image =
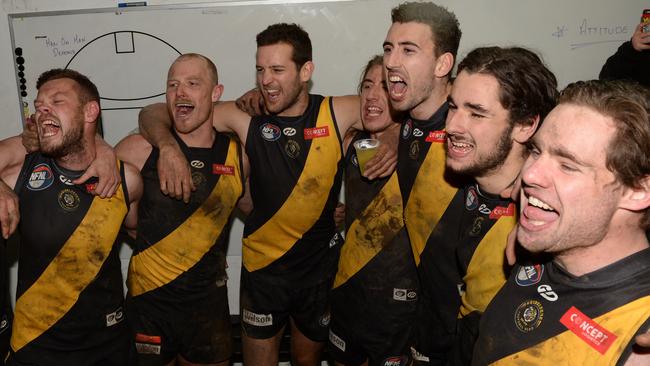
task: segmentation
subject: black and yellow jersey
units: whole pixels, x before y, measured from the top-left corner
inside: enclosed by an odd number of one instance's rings
[[[144,186],[143,196],[139,203],[137,235],[129,268],[128,282],[129,296],[144,297],[148,300],[167,303],[191,302],[206,295],[206,288],[226,279],[226,252],[231,214],[243,190],[243,176],[239,142],[225,134],[217,134],[211,148],[189,147],[172,131],[191,167],[192,179],[196,189],[192,194],[188,203],[171,198],[160,191],[157,166],[160,150],[153,148],[141,171]]]
[[[510,365],[514,364],[557,365],[623,365],[631,353],[635,335],[646,332],[650,324],[650,249],[645,249],[596,271],[580,276],[573,276],[553,261],[540,264],[515,266],[507,282],[488,307],[481,321],[479,335],[474,351],[473,365]]]
[[[246,150],[251,166],[250,186],[254,208],[245,223],[243,246],[243,267],[248,271],[272,276],[282,283],[313,283],[322,279],[322,271],[318,270],[330,262],[330,243],[336,231],[332,213],[337,204],[341,184],[342,166],[342,156],[341,141],[333,111],[332,99],[310,94],[307,110],[299,117],[260,116],[252,118],[247,135]]]
[[[125,184],[121,184],[113,197],[104,199],[91,195],[96,179],[81,185],[73,185],[72,180],[83,174],[58,167],[53,159],[34,153],[27,155],[15,188],[19,201],[21,216],[19,231],[21,236],[16,304],[11,339],[11,352],[27,354],[36,349],[53,350],[64,352],[91,348],[106,343],[123,334],[121,328],[125,327],[123,312],[123,283],[116,239],[127,211],[129,201]],[[121,180],[125,183],[123,166],[120,162]]]

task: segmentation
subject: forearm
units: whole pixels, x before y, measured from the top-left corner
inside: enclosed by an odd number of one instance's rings
[[[138,118],[140,133],[151,145],[160,148],[166,145],[177,145],[170,131],[172,122],[167,112],[165,104],[159,103],[157,104],[149,105],[141,110]]]

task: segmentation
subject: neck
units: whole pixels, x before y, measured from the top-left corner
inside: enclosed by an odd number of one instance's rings
[[[189,147],[205,148],[209,148],[213,145],[216,134],[213,128],[211,123],[212,119],[212,113],[207,120],[194,130],[188,133],[181,133],[175,129],[181,140]]]
[[[436,79],[431,93],[428,98],[427,98],[409,112],[409,114],[413,119],[420,120],[428,120],[447,100],[449,94],[448,81],[446,77],[442,79]]]
[[[79,151],[55,159],[56,164],[61,167],[69,170],[78,171],[84,171],[88,168],[95,158],[96,154],[96,150],[94,136],[91,138],[85,138],[84,143],[84,148]]]
[[[394,121],[391,123],[385,128],[379,131],[370,132],[370,137],[374,139],[377,139],[383,135],[388,131],[401,128],[400,127],[400,123]]]
[[[286,109],[277,114],[278,116],[285,117],[294,117],[303,115],[307,109],[309,102],[309,95],[305,86],[300,92],[294,103]]]
[[[525,160],[525,156],[524,147],[518,143],[514,143],[512,148],[503,164],[481,176],[475,177],[475,179],[482,191],[495,195],[499,195],[500,194],[514,183],[520,172]]]
[[[555,256],[555,261],[573,275],[578,276],[593,272],[649,247],[649,244],[645,232],[636,225],[639,221],[638,213],[631,213],[627,216],[625,213],[620,215],[619,220],[613,219],[604,238],[599,242],[591,246],[575,248],[560,253]],[[629,217],[634,215],[638,215],[635,217]]]

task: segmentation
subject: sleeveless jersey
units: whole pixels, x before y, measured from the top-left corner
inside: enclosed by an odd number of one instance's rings
[[[341,184],[342,156],[341,141],[334,116],[331,98],[314,95],[309,95],[309,104],[304,114],[298,117],[260,116],[252,118],[247,135],[246,150],[251,166],[250,188],[254,207],[245,223],[243,245],[243,264],[246,270],[270,275],[283,283],[312,283],[322,279],[325,266],[332,267],[330,244],[335,232],[333,213],[337,203]]]
[[[21,236],[16,304],[11,341],[12,351],[18,354],[37,348],[61,351],[71,351],[89,348],[110,342],[119,334],[116,330],[123,326],[123,283],[116,239],[128,209],[127,189],[123,183],[112,198],[102,199],[90,194],[97,180],[91,180],[82,185],[74,185],[71,181],[82,174],[58,167],[53,159],[34,153],[27,155],[15,188],[18,195],[22,214],[19,228]],[[121,181],[125,183],[123,167],[120,161]]]
[[[130,295],[136,297],[144,295],[148,300],[170,302],[190,302],[205,295],[205,289],[219,281],[225,281],[226,255],[230,216],[243,190],[243,179],[239,142],[225,134],[217,134],[211,148],[199,148],[189,147],[172,131],[191,167],[193,182],[196,188],[187,204],[162,194],[159,187],[159,179],[156,166],[159,158],[159,149],[153,148],[141,171],[144,185],[143,196],[139,203],[137,236],[129,268],[128,285]]]
[[[634,336],[647,331],[650,321],[650,249],[646,249],[596,271],[577,277],[569,274],[554,262],[515,267],[506,284],[489,305],[481,321],[479,336],[474,352],[473,365],[483,365],[542,364],[547,365],[623,365],[628,358],[634,344]]]

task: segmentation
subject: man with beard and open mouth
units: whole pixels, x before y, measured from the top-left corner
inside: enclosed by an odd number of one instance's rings
[[[649,228],[650,181],[650,92],[641,86],[618,81],[588,81],[571,84],[561,93],[558,104],[548,115],[528,146],[530,152],[521,172],[521,204],[517,238],[525,250],[544,255],[516,266],[507,282],[491,302],[483,316],[474,352],[473,365],[550,364],[595,365],[646,365],[650,363],[650,353],[634,348],[634,336],[647,331],[650,324],[650,250],[645,231]]]
[[[38,94],[35,103],[35,119],[40,152],[27,154],[19,136],[0,141],[0,175],[3,191],[14,185],[21,214],[18,230],[21,236],[16,306],[7,365],[124,365],[129,363],[130,335],[124,319],[122,278],[119,251],[121,241],[117,240],[121,226],[133,227],[137,202],[142,192],[141,179],[135,167],[119,162],[123,182],[113,197],[103,199],[93,194],[96,178],[79,185],[72,181],[83,175],[96,155],[95,139],[96,123],[100,115],[99,94],[95,85],[86,77],[72,70],[53,69],[42,74],[37,81]]]

